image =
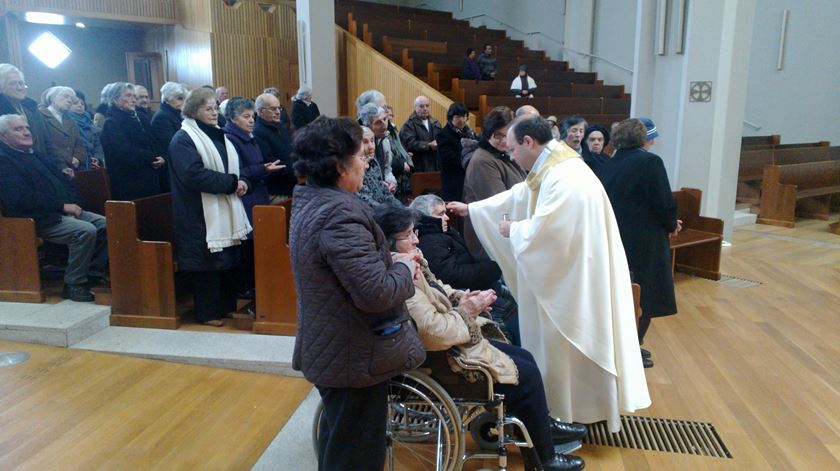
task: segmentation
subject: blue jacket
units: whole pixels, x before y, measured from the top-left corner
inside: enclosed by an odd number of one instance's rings
[[[265,182],[265,178],[268,174],[265,169],[263,156],[255,137],[251,134],[247,134],[232,121],[228,121],[224,127],[224,131],[230,141],[236,149],[239,156],[240,174],[248,180],[251,186],[250,191],[242,199],[249,221],[253,223],[252,213],[254,205],[266,205],[270,204],[268,191]],[[248,237],[252,238],[253,232]]]

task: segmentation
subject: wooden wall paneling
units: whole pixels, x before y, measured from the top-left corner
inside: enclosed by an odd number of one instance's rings
[[[8,11],[22,12],[27,11],[40,11],[84,17],[110,19],[125,21],[133,21],[147,23],[174,24],[178,23],[178,11],[174,0],[23,0],[0,0]],[[189,0],[192,3],[204,4],[205,2],[198,0]],[[187,0],[179,0],[183,2]]]
[[[177,0],[177,9],[179,22],[182,27],[192,30],[208,32],[212,32],[211,15],[211,4],[206,0]],[[221,3],[221,1],[215,1],[212,3]]]
[[[146,50],[156,52],[161,55],[165,71],[164,78],[166,80],[184,83],[192,87],[196,87],[213,83],[212,55],[209,32],[186,29],[179,25],[155,28],[147,31],[144,40],[144,46]]]
[[[336,33],[345,42],[345,47],[341,49],[346,51],[346,68],[345,76],[339,77],[339,83],[345,83],[347,88],[346,99],[346,106],[350,113],[355,114],[355,100],[361,92],[370,89],[377,89],[383,93],[394,110],[395,124],[400,127],[413,111],[413,102],[416,96],[423,95],[429,97],[431,104],[431,115],[445,123],[447,109],[453,101],[426,83],[411,74],[395,63],[343,29],[336,27]],[[475,128],[475,117],[471,116],[469,122],[471,127]]]

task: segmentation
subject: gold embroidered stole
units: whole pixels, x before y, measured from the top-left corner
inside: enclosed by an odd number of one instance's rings
[[[560,142],[548,156],[543,164],[538,171],[529,173],[525,181],[531,193],[529,205],[528,218],[534,215],[541,184],[544,178],[553,167],[567,160],[574,158],[580,158],[579,154],[568,146],[565,142]]]

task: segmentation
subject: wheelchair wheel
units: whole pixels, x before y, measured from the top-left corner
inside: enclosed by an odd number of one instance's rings
[[[497,450],[499,446],[498,436],[496,428],[497,417],[494,412],[484,412],[470,422],[468,427],[473,439],[482,450]]]
[[[320,429],[320,420],[323,413],[323,402],[319,400],[314,416],[313,420],[312,431],[312,439],[314,452],[317,458],[319,452],[318,441]]]
[[[465,446],[461,433],[461,421],[458,409],[446,391],[435,381],[427,375],[418,371],[410,371],[392,378],[389,382],[388,427],[387,425],[388,447],[386,457],[386,470],[426,470],[447,471],[460,470]]]

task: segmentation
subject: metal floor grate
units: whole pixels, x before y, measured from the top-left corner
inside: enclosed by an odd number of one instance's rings
[[[731,287],[738,288],[747,288],[761,285],[762,282],[741,278],[734,276],[722,274],[720,280],[715,282],[721,284]]]
[[[711,423],[667,419],[637,416],[629,416],[621,415],[621,432],[614,434],[609,433],[606,422],[600,422],[588,425],[588,433],[582,442],[586,444],[678,453],[731,459],[732,455],[727,448]]]

